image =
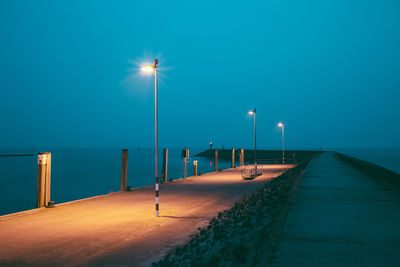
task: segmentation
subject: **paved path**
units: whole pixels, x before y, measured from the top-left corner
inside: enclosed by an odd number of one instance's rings
[[[306,174],[299,186],[295,200],[287,219],[282,240],[278,246],[277,257],[274,262],[276,266],[367,266],[400,266],[400,192],[377,183],[342,162],[332,153],[327,152],[312,161],[307,168]]]
[[[182,244],[189,240],[191,234],[195,233],[198,227],[203,227],[219,212],[232,207],[234,203],[246,194],[256,191],[272,178],[294,166],[290,165],[269,165],[264,167],[265,174],[252,181],[246,181],[241,178],[240,168],[232,169],[218,173],[205,175],[165,184],[160,186],[160,218],[155,218],[154,213],[154,191],[153,186],[141,188],[130,192],[118,193],[111,196],[104,196],[57,206],[51,209],[44,208],[12,215],[0,216],[0,266],[6,265],[71,266],[81,265],[88,266],[130,266],[141,265],[148,266],[155,260],[159,259],[173,246]]]

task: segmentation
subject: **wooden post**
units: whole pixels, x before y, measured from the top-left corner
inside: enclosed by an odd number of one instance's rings
[[[214,171],[217,172],[218,170],[218,151],[219,150],[215,149],[215,153],[214,164]]]
[[[51,206],[52,206],[51,199],[50,200],[51,184],[51,154],[52,153],[48,152],[46,154],[46,171],[45,190],[45,194],[44,203],[46,207]]]
[[[240,149],[240,158],[239,156],[240,160],[240,166],[243,166],[244,164],[244,149]]]
[[[38,155],[38,159],[37,178],[37,185],[36,204],[36,208],[39,208],[44,207],[44,199],[45,183],[46,157],[45,153],[39,153]]]
[[[193,162],[193,176],[197,176],[197,162],[199,161],[195,160]]]
[[[38,158],[37,181],[37,186],[36,203],[36,207],[38,208],[52,206],[50,198],[51,178],[51,153],[49,152],[38,153]]]
[[[188,171],[187,170],[187,164],[189,160],[189,149],[186,149],[186,148],[182,150],[183,164],[183,178],[187,178],[186,177]]]
[[[121,172],[121,178],[120,191],[127,191],[127,180],[128,162],[128,149],[123,149],[122,152]]]
[[[164,182],[164,183],[168,181],[168,148],[164,148],[163,151],[163,169],[162,182]]]
[[[231,168],[234,168],[235,166],[235,150],[236,149],[232,148],[232,155]]]

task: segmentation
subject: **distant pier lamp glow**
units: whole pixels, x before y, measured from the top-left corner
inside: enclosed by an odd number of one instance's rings
[[[252,110],[247,113],[251,115],[255,114],[255,112],[256,111]]]
[[[285,163],[284,150],[284,123],[280,122],[279,124],[278,122],[278,126],[282,128],[282,161],[283,165]]]

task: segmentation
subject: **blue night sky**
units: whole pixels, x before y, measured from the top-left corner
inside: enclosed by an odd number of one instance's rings
[[[207,146],[210,140],[218,146],[252,147],[253,141],[253,120],[246,112],[256,106],[258,145],[263,148],[280,148],[281,140],[280,129],[276,126],[279,121],[285,121],[286,144],[289,148],[400,147],[400,14],[400,2],[396,0],[369,1],[365,0],[346,1],[338,0],[313,1],[291,0],[245,1],[0,1],[0,146],[107,147],[152,146],[154,141],[154,78],[140,75],[137,64],[159,57],[160,64],[159,103],[160,145],[170,147]]]

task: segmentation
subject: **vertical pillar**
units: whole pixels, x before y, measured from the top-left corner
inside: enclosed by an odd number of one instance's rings
[[[121,172],[121,180],[120,191],[122,191],[122,192],[127,190],[127,178],[128,160],[128,149],[123,149],[122,152]]]
[[[232,155],[231,168],[234,168],[235,166],[235,150],[236,149],[232,148]]]
[[[199,161],[195,160],[193,162],[193,176],[197,176],[197,162]]]
[[[45,187],[46,159],[46,154],[44,153],[39,153],[38,156],[37,178],[37,185],[36,204],[36,208],[39,208],[44,207],[44,195]]]
[[[50,198],[51,180],[51,154],[52,153],[48,152],[46,154],[46,170],[45,189],[44,203],[46,207],[52,205]]]
[[[52,206],[50,199],[51,177],[51,153],[49,152],[38,153],[38,157],[37,180],[37,186],[36,203],[36,207],[39,208],[43,207]]]
[[[161,180],[162,183],[166,183],[168,180],[168,148],[164,148],[163,153],[163,168]]]
[[[240,166],[243,166],[244,164],[244,149],[240,149],[240,158],[239,156],[240,160],[239,159],[240,162]]]
[[[163,151],[163,165],[162,182],[164,183],[168,181],[168,148],[164,148]]]
[[[215,149],[215,153],[214,164],[214,171],[217,172],[218,170],[218,151],[219,150]]]
[[[188,171],[187,170],[187,164],[189,160],[189,149],[186,149],[186,148],[182,150],[183,164],[183,178],[187,178],[186,177]]]

